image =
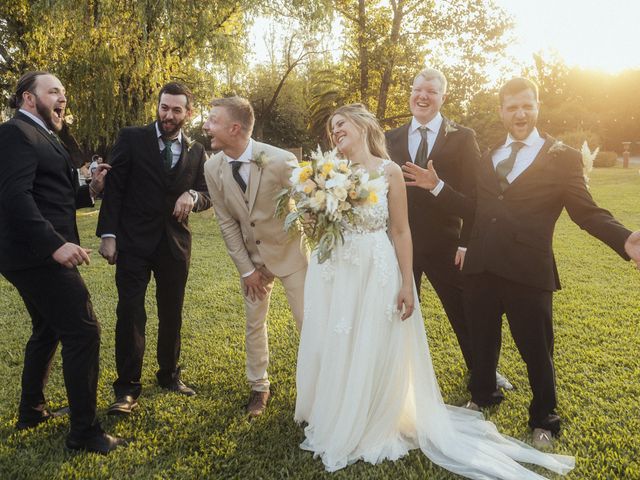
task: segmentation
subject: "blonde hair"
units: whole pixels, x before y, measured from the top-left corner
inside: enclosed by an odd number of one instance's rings
[[[254,111],[250,103],[247,99],[237,96],[232,96],[230,97],[226,97],[214,99],[211,103],[211,107],[224,107],[227,111],[232,120],[239,123],[244,131],[251,135],[252,133],[255,121]]]
[[[421,77],[427,81],[437,79],[440,83],[442,91],[441,94],[446,94],[447,88],[448,83],[446,78],[442,72],[436,69],[432,68],[425,68],[416,75],[414,79],[413,84]]]
[[[385,159],[390,159],[386,147],[385,135],[375,116],[361,103],[355,103],[342,106],[336,109],[327,120],[327,135],[332,146],[335,146],[333,139],[331,124],[332,119],[337,115],[342,115],[354,124],[365,133],[365,144],[371,155]]]

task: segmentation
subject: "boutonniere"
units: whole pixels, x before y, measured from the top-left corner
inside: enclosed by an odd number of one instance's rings
[[[585,179],[585,183],[589,186],[588,184],[590,179],[588,175],[592,171],[593,167],[593,163],[599,152],[599,146],[593,151],[591,151],[586,140],[582,145],[581,150],[583,166],[583,175]]]
[[[267,165],[268,161],[267,154],[263,151],[262,151],[253,159],[251,159],[251,162],[255,163],[258,168],[261,169]]]
[[[445,136],[450,133],[458,131],[458,129],[454,123],[447,121],[445,123],[445,128],[444,130]]]
[[[549,149],[547,153],[550,154],[556,154],[564,151],[568,148],[567,147],[562,141],[556,140]]]
[[[195,143],[195,141],[185,136],[185,144],[187,149],[187,153],[189,152]]]

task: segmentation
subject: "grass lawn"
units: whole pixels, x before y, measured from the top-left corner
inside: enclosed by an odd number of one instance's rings
[[[155,384],[157,322],[153,281],[147,299],[148,314],[147,343],[140,408],[128,419],[113,419],[104,414],[112,398],[111,384],[115,378],[114,339],[116,293],[113,268],[97,255],[98,242],[93,234],[97,217],[95,211],[79,211],[78,222],[84,245],[94,249],[93,264],[81,268],[102,325],[101,373],[98,394],[99,415],[105,430],[133,440],[130,445],[106,457],[90,454],[71,454],[62,447],[68,428],[68,416],[56,419],[27,432],[16,432],[15,425],[24,347],[30,332],[30,321],[17,291],[0,276],[0,479],[42,478],[75,479],[94,478],[168,479],[215,478],[296,478],[446,479],[459,478],[434,465],[416,450],[400,461],[374,466],[360,462],[332,475],[325,474],[320,460],[297,448],[304,435],[293,421],[297,335],[281,286],[275,287],[269,319],[271,362],[270,371],[274,393],[267,414],[250,424],[242,412],[248,393],[244,371],[244,318],[237,273],[228,256],[211,211],[193,215],[194,247],[185,303],[182,348],[183,379],[199,393],[194,399],[162,392]],[[577,228],[564,213],[556,230],[555,251],[564,289],[555,295],[556,368],[560,415],[565,419],[563,433],[555,451],[575,455],[577,466],[567,479],[640,479],[640,273],[602,244]],[[467,398],[463,362],[452,331],[432,290],[423,286],[422,307],[436,372],[446,403],[458,404]],[[524,440],[528,438],[527,407],[530,396],[525,368],[505,327],[500,369],[516,386],[500,407],[487,412],[501,432]],[[640,229],[640,176],[636,170],[616,168],[592,171],[592,196],[631,229]],[[59,353],[56,357],[46,393],[53,409],[66,405]]]

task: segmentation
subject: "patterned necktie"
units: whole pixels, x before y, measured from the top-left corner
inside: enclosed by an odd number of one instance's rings
[[[423,168],[426,168],[428,160],[428,139],[427,137],[428,129],[426,126],[422,126],[418,128],[421,136],[421,140],[416,154],[415,160],[415,164]]]
[[[517,155],[520,149],[526,145],[521,142],[513,142],[511,145],[511,151],[510,156],[498,163],[496,167],[496,172],[501,188],[503,191],[508,187],[509,183],[507,179],[508,174],[512,171]]]
[[[232,173],[233,177],[244,193],[246,190],[247,186],[239,171],[241,166],[243,162],[239,161],[231,161]]]
[[[166,170],[171,170],[173,163],[173,157],[172,146],[175,140],[162,139],[165,147],[162,153],[163,157],[163,163]]]

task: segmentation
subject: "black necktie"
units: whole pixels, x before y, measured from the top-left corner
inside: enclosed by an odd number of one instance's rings
[[[175,140],[162,139],[164,144],[165,148],[162,153],[163,155],[163,160],[164,166],[166,170],[171,170],[173,163],[173,157],[172,146]]]
[[[243,162],[239,161],[231,161],[232,173],[233,177],[244,193],[246,190],[247,185],[246,184],[239,172],[241,166]]]
[[[512,171],[517,155],[520,149],[526,145],[521,142],[513,142],[511,145],[511,151],[510,156],[500,162],[496,166],[496,172],[501,188],[503,191],[508,187],[509,183],[507,179],[508,174]]]
[[[428,160],[428,140],[427,135],[428,129],[426,126],[422,126],[418,128],[421,136],[421,140],[416,154],[415,160],[415,164],[423,168],[426,168]]]

